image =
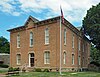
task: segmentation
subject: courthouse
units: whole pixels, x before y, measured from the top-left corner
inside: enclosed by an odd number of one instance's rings
[[[37,19],[31,16],[29,16],[29,17],[26,22],[25,22],[23,26],[22,26],[7,30],[8,31],[10,32],[10,67],[20,67],[24,65],[26,65],[28,69],[36,68],[47,69],[56,70],[54,71],[59,70],[60,66],[60,16],[48,19],[47,19],[40,21]],[[61,32],[62,30],[61,36],[62,40],[61,38],[61,63],[62,71],[76,71],[80,69],[87,69],[88,65],[90,61],[90,43],[88,39],[84,35],[82,28],[77,27],[79,28],[74,27],[71,23],[64,18],[64,23],[61,23]]]

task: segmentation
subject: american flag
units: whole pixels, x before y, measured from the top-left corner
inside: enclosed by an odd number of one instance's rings
[[[63,24],[64,22],[64,17],[63,12],[61,6],[60,7],[61,13],[61,18]]]

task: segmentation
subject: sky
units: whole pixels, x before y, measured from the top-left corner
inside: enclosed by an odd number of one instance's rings
[[[9,40],[10,40],[10,33],[6,31],[9,29],[11,29],[19,26],[23,26],[25,22],[29,16],[30,15],[36,18],[41,21],[42,20],[58,16],[60,15],[60,5],[62,8],[64,16],[66,19],[67,20],[75,26],[75,27],[82,26],[82,21],[86,15],[88,9],[92,7],[92,5],[97,5],[100,1],[98,0],[0,0],[0,36],[3,36]]]

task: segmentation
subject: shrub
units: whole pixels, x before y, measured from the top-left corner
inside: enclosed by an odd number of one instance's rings
[[[41,72],[43,71],[39,68],[35,68],[35,72]]]
[[[20,71],[20,70],[19,66],[18,68],[9,67],[8,72],[16,71]]]
[[[49,72],[49,69],[44,69],[43,73],[44,72]]]
[[[13,67],[9,67],[8,72],[10,72],[14,71]]]
[[[8,68],[9,66],[8,65],[0,64],[0,67],[4,68]]]
[[[20,71],[20,70],[19,66],[18,68],[13,68],[13,71]]]

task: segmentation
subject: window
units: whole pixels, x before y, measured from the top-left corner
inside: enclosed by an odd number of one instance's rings
[[[64,52],[63,56],[64,55],[63,61],[65,65],[66,63],[66,52]]]
[[[18,33],[17,38],[17,48],[20,48],[20,35]]]
[[[84,43],[83,45],[83,53],[84,51]]]
[[[21,55],[19,54],[17,54],[17,65],[20,65],[21,63]]]
[[[45,44],[49,44],[49,29],[47,27],[45,30]]]
[[[83,56],[83,67],[85,64],[85,60]]]
[[[33,45],[33,34],[34,33],[30,32],[30,47],[34,46]]]
[[[44,64],[50,64],[50,52],[48,51],[47,50],[44,54]]]
[[[80,62],[81,60],[79,55],[78,60],[79,66],[80,64]]]
[[[72,48],[74,48],[74,33],[72,36]]]
[[[80,40],[79,38],[78,45],[78,49],[80,52]]]
[[[66,29],[64,29],[64,45],[66,45]]]
[[[72,54],[72,65],[74,65],[74,54]]]

